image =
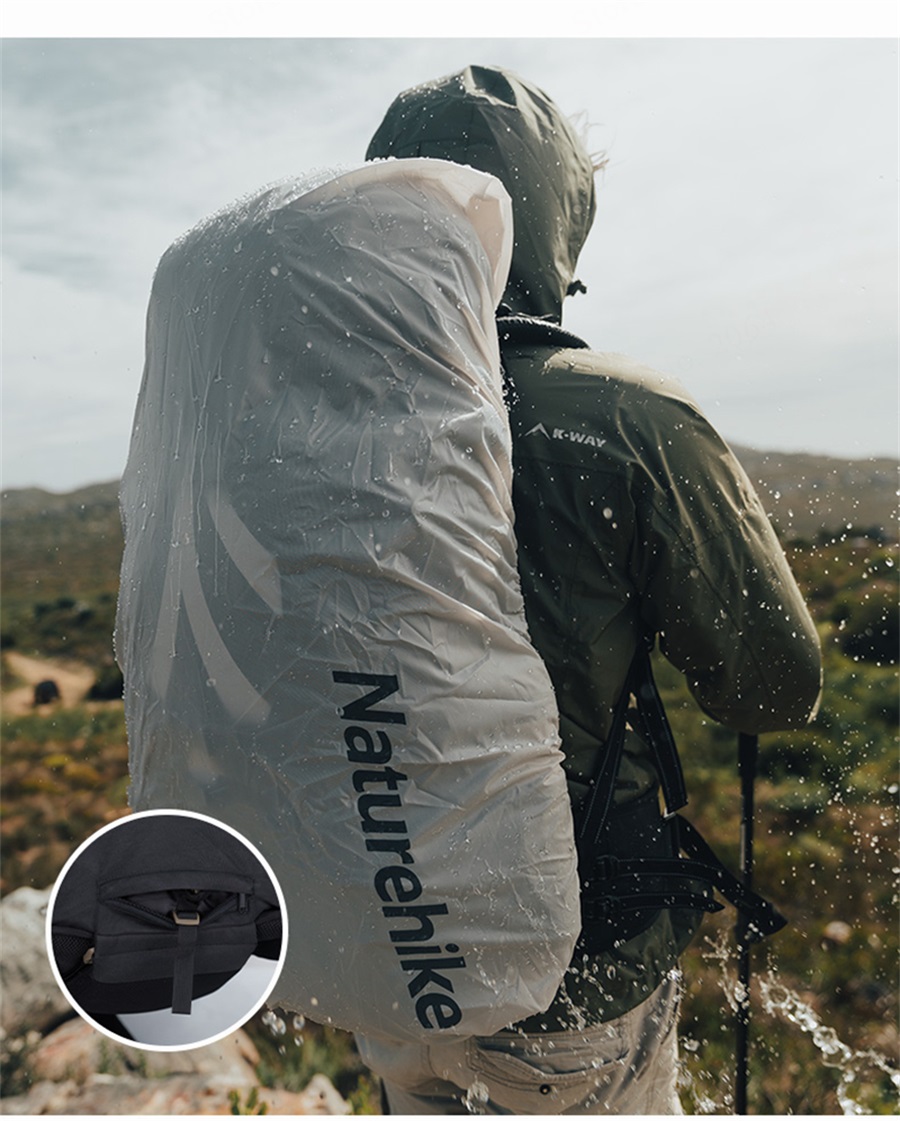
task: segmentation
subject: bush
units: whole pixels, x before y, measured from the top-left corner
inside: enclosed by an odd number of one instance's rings
[[[100,701],[122,700],[124,690],[124,683],[122,674],[118,665],[113,662],[107,662],[98,672],[94,683],[87,695],[87,700]]]
[[[900,621],[896,597],[887,589],[879,588],[865,594],[862,599],[840,603],[840,610],[843,615],[840,642],[841,649],[847,656],[882,665],[896,664],[900,655]]]

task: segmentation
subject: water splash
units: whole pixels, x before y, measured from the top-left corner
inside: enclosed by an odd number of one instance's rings
[[[272,1034],[277,1039],[284,1036],[287,1030],[287,1026],[284,1020],[274,1011],[270,1009],[262,1015],[262,1023]]]
[[[760,978],[760,989],[764,1010],[772,1015],[777,1015],[809,1034],[822,1056],[824,1066],[839,1070],[840,1078],[836,1092],[843,1115],[858,1115],[866,1112],[849,1093],[850,1086],[857,1081],[861,1070],[874,1068],[887,1076],[900,1096],[900,1070],[892,1066],[884,1056],[873,1050],[857,1051],[841,1041],[834,1030],[821,1022],[814,1010],[796,993],[786,987],[773,973],[769,972]]]
[[[900,1097],[900,1070],[882,1054],[872,1049],[856,1050],[841,1040],[834,1029],[824,1024],[809,1003],[784,983],[771,968],[757,976],[762,1009],[769,1015],[779,1018],[809,1035],[821,1055],[823,1067],[839,1071],[839,1082],[835,1092],[843,1115],[852,1116],[870,1112],[858,1103],[850,1092],[852,1086],[862,1084],[862,1075],[873,1070],[887,1076]],[[725,931],[720,931],[716,937],[706,939],[710,951],[703,954],[704,959],[718,964],[721,972],[720,987],[732,1011],[736,1011],[746,992],[734,975],[732,967],[734,952]],[[717,1112],[717,1104],[698,1096],[696,1087],[690,1087],[697,1100],[697,1112]],[[688,1041],[694,1045],[685,1050],[697,1050],[699,1046],[695,1041]]]
[[[464,1101],[467,1111],[471,1114],[484,1114],[489,1101],[489,1089],[486,1084],[476,1078],[468,1088]]]

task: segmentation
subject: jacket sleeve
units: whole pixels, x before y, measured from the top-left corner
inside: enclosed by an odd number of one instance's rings
[[[821,693],[821,654],[816,630],[776,536],[754,490],[739,462],[691,401],[667,399],[657,421],[644,427],[641,469],[632,476],[637,514],[636,565],[645,624],[659,633],[662,652],[685,675],[695,699],[710,716],[733,729],[753,733],[804,726],[816,713]]]

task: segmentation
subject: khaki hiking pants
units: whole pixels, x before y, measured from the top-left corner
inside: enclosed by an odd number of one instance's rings
[[[682,1113],[676,1090],[678,982],[668,979],[641,1005],[620,1017],[588,1030],[531,1035],[508,1030],[493,1035],[431,1044],[401,1043],[356,1036],[362,1060],[381,1078],[392,1115],[445,1114],[540,1115],[557,1114],[669,1115]]]

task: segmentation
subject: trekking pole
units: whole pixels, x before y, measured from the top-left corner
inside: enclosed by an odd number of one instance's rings
[[[750,1005],[750,948],[752,940],[747,917],[739,911],[735,930],[738,949],[738,988],[736,1018],[736,1053],[735,1112],[739,1115],[747,1115],[748,1057]],[[748,889],[752,887],[753,861],[754,784],[758,751],[758,736],[740,733],[738,739],[738,761],[741,790],[741,821],[740,832],[742,881]]]

